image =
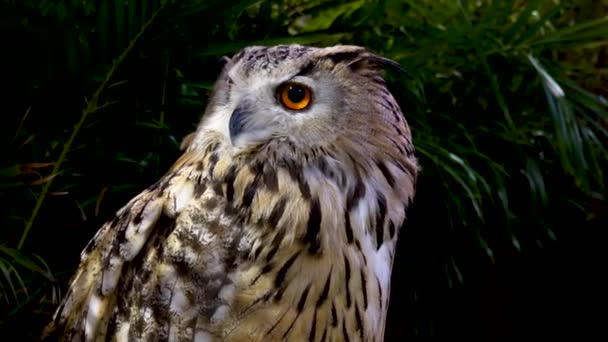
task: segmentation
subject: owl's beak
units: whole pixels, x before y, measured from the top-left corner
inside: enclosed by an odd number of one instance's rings
[[[246,125],[250,112],[244,107],[246,106],[238,105],[234,110],[231,115],[229,122],[229,126],[230,138],[233,144],[236,138],[242,133]]]

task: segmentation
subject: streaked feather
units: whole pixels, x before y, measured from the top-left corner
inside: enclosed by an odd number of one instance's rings
[[[390,276],[398,230],[405,219],[405,211],[414,196],[417,166],[409,130],[392,95],[386,89],[379,71],[389,62],[358,47],[307,48],[299,46],[251,47],[233,57],[220,77],[205,116],[197,132],[183,141],[184,154],[158,182],[145,190],[117,212],[116,216],[102,227],[82,253],[80,265],[72,279],[67,295],[46,331],[47,337],[70,341],[143,340],[196,341],[345,341],[382,341],[390,288]],[[347,90],[355,103],[341,102],[320,94],[317,100],[321,109],[260,126],[260,120],[275,119],[267,114],[277,105],[263,99],[249,103],[252,117],[242,127],[256,132],[232,141],[227,124],[237,99],[263,95],[266,80],[307,72],[320,80],[318,88],[332,94]],[[340,106],[344,111],[335,115],[323,107]],[[245,86],[263,89],[253,91]]]

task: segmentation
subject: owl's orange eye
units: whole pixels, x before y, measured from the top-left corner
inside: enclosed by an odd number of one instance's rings
[[[278,95],[281,103],[288,109],[293,110],[302,110],[307,108],[311,104],[312,96],[312,91],[307,87],[301,84],[295,83],[285,83],[279,87],[278,91]]]

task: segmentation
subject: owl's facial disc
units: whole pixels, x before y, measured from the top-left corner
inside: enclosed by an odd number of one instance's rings
[[[286,126],[287,116],[302,114],[311,107],[313,100],[313,92],[311,88],[304,84],[291,81],[285,81],[275,88],[276,103],[281,105],[286,113],[281,113],[280,107],[274,110],[258,108],[257,103],[264,103],[264,101],[252,100],[241,100],[232,112],[229,122],[229,128],[230,138],[234,145],[239,135],[247,133],[253,134],[257,131],[266,130],[268,134],[278,128]],[[264,113],[269,113],[273,116],[264,115]]]
[[[298,145],[298,141],[306,140],[302,137],[302,130],[310,130],[310,121],[327,115],[327,100],[322,93],[327,93],[326,87],[316,79],[300,76],[295,76],[291,73],[281,74],[255,78],[244,78],[234,75],[234,84],[231,89],[230,99],[226,106],[229,112],[228,125],[228,136],[233,146],[238,148],[248,146],[262,144],[277,139],[281,140],[287,139]]]
[[[356,59],[365,50],[348,48],[336,51],[294,46],[279,46],[277,47],[257,47],[249,48],[237,54],[226,64],[223,82],[222,91],[217,93],[217,112],[221,113],[217,125],[236,149],[256,146],[270,142],[288,141],[290,146],[302,150],[328,144],[340,135],[340,127],[349,122],[350,113],[361,112],[373,112],[369,102],[359,100],[369,94],[365,88],[358,86],[364,78],[357,75],[357,66],[354,71],[345,66],[352,59]],[[352,103],[357,103],[358,108],[350,108]]]

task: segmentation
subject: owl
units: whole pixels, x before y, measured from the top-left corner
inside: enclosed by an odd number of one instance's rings
[[[185,142],[183,154],[160,180],[136,196],[103,225],[81,254],[81,261],[65,296],[43,336],[52,340],[87,341],[382,341],[390,293],[390,279],[398,233],[414,195],[418,168],[410,131],[399,107],[386,86],[383,76],[384,69],[398,67],[397,63],[357,46],[312,47],[296,45],[246,47],[225,62],[197,131]]]

